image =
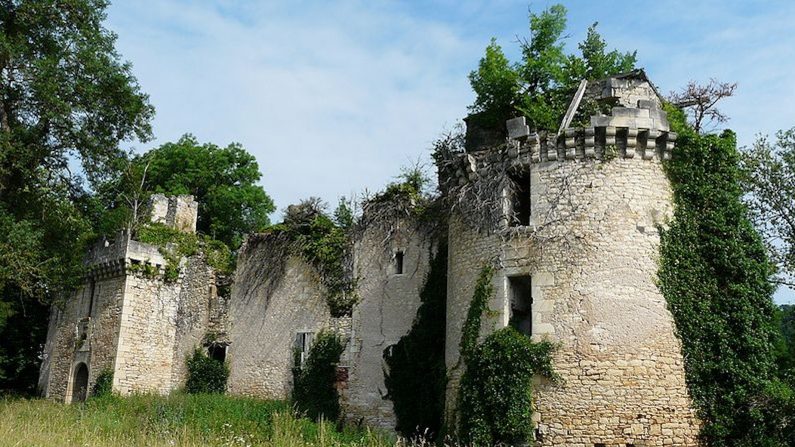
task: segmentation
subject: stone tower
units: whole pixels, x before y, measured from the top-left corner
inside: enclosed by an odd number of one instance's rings
[[[481,336],[511,324],[537,340],[548,339],[558,344],[553,366],[563,379],[559,385],[536,380],[534,421],[536,445],[621,446],[696,445],[699,425],[686,386],[681,348],[670,312],[656,284],[660,239],[658,228],[672,216],[672,191],[660,162],[670,156],[677,135],[670,131],[658,94],[641,70],[582,85],[557,136],[532,133],[521,118],[508,121],[508,143],[452,156],[440,169],[440,185],[451,196],[458,194],[462,205],[452,210],[449,229],[449,251],[446,362],[451,377],[448,392],[448,421],[452,419],[462,369],[459,350],[461,331],[480,270],[487,264],[496,266],[493,282],[495,293],[481,327]],[[571,127],[581,102],[587,101],[610,113],[591,116],[587,127]]]
[[[126,231],[120,231],[114,238],[99,240],[85,256],[86,274],[83,284],[60,306],[56,305],[52,308],[38,385],[45,397],[70,402],[84,400],[101,374],[113,373],[112,388],[118,393],[146,392],[167,393],[183,384],[186,374],[185,357],[196,347],[201,345],[206,333],[223,327],[225,302],[216,294],[216,273],[199,255],[181,259],[179,277],[173,280],[165,279],[164,270],[169,261],[158,247],[137,241]],[[150,204],[152,221],[186,232],[195,232],[198,207],[192,196],[168,197],[155,194]]]

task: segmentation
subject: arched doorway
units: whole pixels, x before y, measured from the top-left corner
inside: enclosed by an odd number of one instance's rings
[[[72,402],[81,402],[86,401],[88,384],[88,369],[85,363],[79,363],[75,369],[72,390]]]

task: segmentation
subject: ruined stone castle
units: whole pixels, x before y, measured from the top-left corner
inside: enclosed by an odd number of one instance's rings
[[[448,247],[446,323],[445,357],[448,373],[447,414],[454,415],[460,374],[459,341],[477,277],[485,264],[494,266],[493,293],[481,327],[481,337],[511,323],[534,339],[557,342],[553,366],[563,379],[558,383],[536,380],[533,422],[537,446],[696,446],[699,426],[686,385],[681,348],[670,312],[656,282],[660,229],[672,215],[672,190],[660,163],[670,156],[677,136],[670,130],[656,90],[641,70],[595,82],[582,83],[557,134],[532,133],[522,118],[511,119],[498,132],[486,132],[469,125],[466,150],[450,154],[438,163],[439,187],[447,203],[446,244],[440,244],[438,232],[427,231],[428,222],[413,218],[411,214],[394,215],[388,225],[373,225],[355,233],[352,255],[359,299],[350,315],[335,318],[330,312],[317,270],[298,253],[283,250],[277,238],[251,234],[240,249],[230,294],[218,293],[216,274],[200,255],[182,260],[179,278],[169,282],[161,275],[166,263],[158,248],[132,240],[126,232],[101,242],[87,254],[88,272],[84,283],[63,306],[53,308],[39,385],[47,397],[69,402],[82,400],[102,371],[113,371],[113,389],[121,393],[144,392],[168,393],[185,385],[185,357],[198,346],[230,365],[228,393],[282,400],[290,396],[295,349],[305,355],[315,334],[325,329],[340,333],[347,342],[337,377],[345,418],[388,429],[395,427],[395,415],[384,384],[384,353],[410,331],[421,302],[420,295],[435,250]],[[195,231],[197,205],[190,196],[154,197],[152,219],[183,231]],[[605,111],[573,123],[585,100],[595,102]]]

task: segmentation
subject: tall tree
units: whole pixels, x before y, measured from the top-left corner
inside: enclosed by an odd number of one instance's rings
[[[511,64],[493,38],[478,68],[470,74],[470,83],[477,96],[469,111],[479,113],[486,112],[486,120],[478,120],[482,125],[503,126],[505,118],[518,114],[524,114],[533,128],[540,130],[556,130],[581,79],[596,80],[633,69],[636,62],[636,52],[624,53],[614,50],[608,51],[606,43],[596,29],[597,22],[590,26],[585,39],[579,45],[580,54],[567,55],[564,49],[567,11],[563,5],[554,5],[538,13],[531,13],[529,17],[529,38],[521,40],[522,60],[519,64]]]
[[[198,230],[235,248],[239,246],[245,234],[260,230],[270,224],[268,214],[275,210],[274,203],[258,183],[261,176],[256,158],[235,142],[223,148],[210,143],[200,144],[192,135],[185,135],[174,143],[167,143],[136,158],[133,162],[138,168],[139,174],[127,177],[134,183],[144,176],[144,188],[149,192],[171,194],[193,194],[199,203]],[[133,183],[128,189],[136,187]]]
[[[747,193],[745,198],[753,213],[755,223],[762,233],[773,259],[779,267],[779,275],[776,281],[795,287],[795,199],[795,134],[795,127],[785,131],[779,131],[774,142],[764,136],[760,136],[753,145],[743,152],[744,186]]]

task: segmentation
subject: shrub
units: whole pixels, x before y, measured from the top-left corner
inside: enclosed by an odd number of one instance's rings
[[[495,445],[521,445],[530,441],[532,433],[532,380],[535,373],[550,379],[557,377],[552,368],[551,354],[555,346],[548,342],[533,343],[527,336],[510,327],[506,327],[491,334],[480,344],[476,346],[466,360],[466,369],[462,378],[459,398],[460,420],[460,436],[467,445],[488,446]]]
[[[385,371],[385,383],[388,393],[388,398],[392,400],[397,421],[396,430],[406,438],[428,437],[432,439],[439,435],[442,424],[444,409],[444,399],[447,380],[445,361],[445,336],[447,273],[447,244],[441,244],[431,263],[429,272],[420,295],[421,303],[411,330],[394,345],[385,350],[383,356],[388,367]]]
[[[292,399],[296,409],[314,420],[324,419],[329,420],[338,420],[340,413],[339,396],[335,384],[336,380],[337,366],[344,348],[341,339],[335,334],[323,331],[318,334],[303,366],[297,364],[293,370],[294,382]]]
[[[196,348],[192,356],[187,359],[187,363],[188,375],[186,383],[186,391],[191,394],[206,393],[224,393],[229,373],[228,366],[223,362],[208,357],[201,348]]]
[[[103,369],[97,377],[91,393],[92,397],[100,397],[109,395],[112,393],[113,373],[112,369]]]

